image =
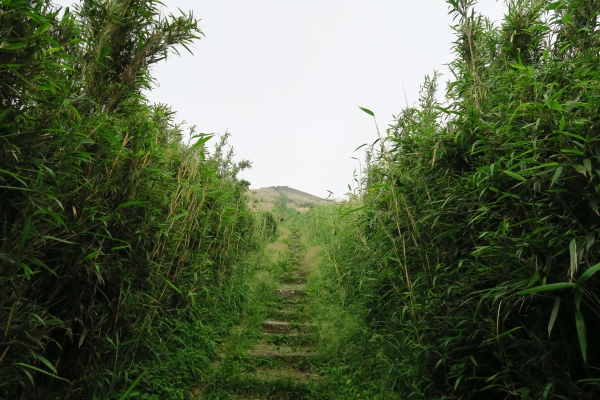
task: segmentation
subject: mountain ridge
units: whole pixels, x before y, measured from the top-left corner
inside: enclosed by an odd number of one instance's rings
[[[300,212],[305,212],[312,208],[325,204],[330,201],[300,190],[292,188],[288,186],[273,186],[256,189],[249,189],[248,193],[253,207],[258,210],[273,210],[277,204],[282,205],[282,200],[286,207],[290,208],[294,208]]]

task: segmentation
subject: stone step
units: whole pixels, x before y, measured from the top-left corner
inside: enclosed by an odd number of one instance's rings
[[[293,333],[283,334],[267,333],[263,333],[263,338],[262,343],[273,345],[298,346],[310,346],[314,345],[318,341],[315,335],[311,333]]]
[[[306,294],[305,285],[301,285],[282,285],[279,289],[275,289],[273,293],[280,298],[289,299],[303,298]]]
[[[261,357],[271,359],[281,360],[289,364],[294,364],[307,359],[316,357],[319,354],[315,352],[310,348],[303,347],[301,348],[293,348],[289,346],[282,346],[266,345],[257,344],[253,348],[246,351],[247,354],[254,357]]]
[[[291,333],[295,331],[305,332],[311,329],[314,326],[311,324],[296,324],[288,322],[283,321],[279,321],[267,320],[262,323],[262,327],[266,332],[271,333],[284,334]]]
[[[305,372],[292,369],[257,369],[256,371],[245,373],[246,376],[251,377],[257,380],[265,382],[281,381],[304,382],[318,381],[323,378],[317,374],[309,372]]]
[[[302,275],[296,274],[289,276],[283,275],[280,277],[280,281],[285,284],[306,284],[307,282],[307,277]]]
[[[304,313],[304,304],[296,304],[289,307],[278,309],[272,309],[268,311],[266,316],[268,320],[280,320],[290,322],[308,322],[310,316]]]

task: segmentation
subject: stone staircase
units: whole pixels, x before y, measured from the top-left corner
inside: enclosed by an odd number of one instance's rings
[[[231,353],[224,351],[218,368],[229,362],[230,369],[214,382],[213,391],[223,387],[227,395],[204,392],[200,399],[253,399],[294,400],[313,398],[319,384],[324,382],[323,377],[318,371],[322,361],[315,349],[316,341],[316,326],[312,323],[306,310],[308,306],[307,291],[307,276],[309,267],[303,266],[304,252],[298,229],[293,229],[287,241],[286,260],[282,275],[278,277],[278,285],[269,293],[261,293],[261,302],[265,301],[268,308],[264,319],[258,327],[255,322],[248,326],[242,325],[237,328],[237,334],[243,344]]]
[[[255,359],[255,364],[260,366],[253,372],[246,375],[263,382],[275,382],[279,381],[296,387],[306,384],[316,384],[322,377],[318,374],[311,371],[319,355],[314,349],[315,339],[315,327],[310,321],[305,312],[307,272],[299,270],[297,267],[287,272],[279,278],[280,285],[272,291],[273,297],[267,317],[261,324],[263,332],[262,337],[254,346],[246,351],[247,355]],[[298,256],[301,250],[299,233],[293,233],[290,238],[289,251]],[[272,367],[270,361],[275,361]]]

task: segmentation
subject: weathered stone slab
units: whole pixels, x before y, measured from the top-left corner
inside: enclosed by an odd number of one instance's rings
[[[303,298],[306,294],[305,285],[284,285],[278,289],[274,289],[274,294],[281,298],[290,299]]]
[[[317,356],[317,353],[313,352],[308,348],[300,348],[295,351],[292,347],[286,346],[256,345],[255,347],[247,351],[248,356],[261,357],[272,359],[278,359],[290,364],[293,364],[303,360]]]
[[[279,278],[282,283],[289,284],[306,284],[307,280],[306,276],[298,274],[294,274],[289,276],[283,275]]]
[[[267,320],[262,323],[262,326],[265,331],[269,333],[285,334],[289,333],[293,331],[305,331],[309,330],[312,326],[312,324],[292,324],[288,322],[280,321]]]
[[[259,369],[254,372],[247,374],[258,380],[267,382],[272,381],[276,381],[281,380],[301,382],[316,381],[320,380],[322,378],[320,375],[313,373],[300,371],[292,369]]]

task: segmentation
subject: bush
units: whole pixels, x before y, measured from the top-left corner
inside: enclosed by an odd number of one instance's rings
[[[248,183],[237,178],[237,172],[249,166],[249,162],[233,163],[224,136],[212,153],[205,148],[209,136],[196,134],[194,144],[182,145],[183,129],[174,123],[174,114],[165,105],[149,105],[142,91],[152,83],[148,67],[202,35],[192,14],[159,17],[157,0],[113,1],[86,0],[59,19],[53,6],[44,1],[15,1],[0,4],[0,195],[0,327],[3,337],[0,347],[0,398],[77,398],[109,398],[138,395],[181,398],[214,356],[217,342],[231,322],[240,297],[233,276],[245,268],[241,258],[258,244],[255,218],[249,210],[245,194]]]
[[[384,143],[372,150],[359,204],[339,210],[356,227],[349,236],[355,245],[337,256],[342,259],[337,265],[352,302],[364,305],[372,339],[371,353],[381,359],[368,373],[391,391],[418,398],[494,398],[593,399],[600,395],[599,323],[599,226],[600,154],[598,120],[600,100],[598,4],[581,1],[512,1],[502,25],[496,28],[472,10],[473,0],[448,0],[456,21],[455,61],[450,64],[455,80],[448,85],[446,106],[436,102],[437,74],[425,81],[419,106],[403,110],[387,131]]]

